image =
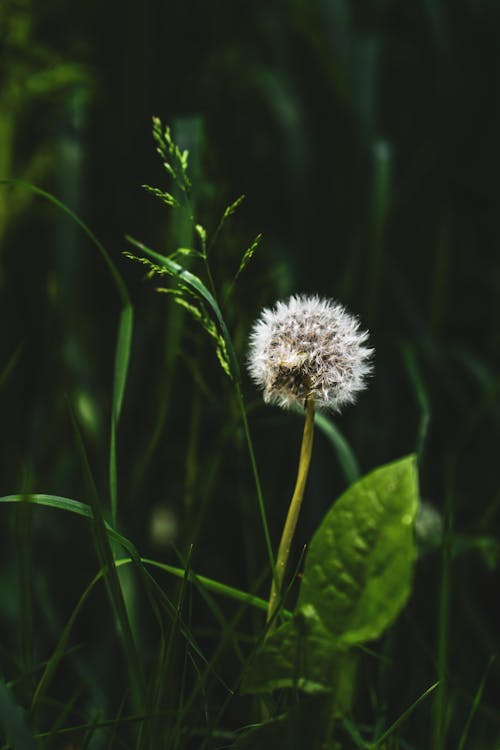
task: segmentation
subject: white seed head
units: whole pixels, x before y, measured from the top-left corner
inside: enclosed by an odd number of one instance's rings
[[[252,328],[248,361],[249,372],[256,385],[263,389],[264,400],[287,408],[297,405],[303,406],[307,396],[314,396],[317,407],[338,410],[344,405],[354,402],[357,393],[365,387],[365,380],[373,368],[370,362],[373,350],[365,346],[368,336],[367,332],[359,330],[359,321],[347,312],[340,303],[314,296],[297,295],[276,303],[274,308],[265,308]]]

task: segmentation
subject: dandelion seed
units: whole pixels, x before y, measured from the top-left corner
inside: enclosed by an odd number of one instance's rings
[[[250,338],[250,349],[247,367],[254,382],[263,389],[264,400],[288,408],[298,404],[303,407],[308,396],[313,398],[317,407],[338,410],[344,405],[354,402],[358,392],[365,387],[365,381],[372,369],[370,359],[374,351],[366,346],[368,333],[359,329],[359,321],[336,302],[316,296],[297,295],[264,310],[254,325]]]

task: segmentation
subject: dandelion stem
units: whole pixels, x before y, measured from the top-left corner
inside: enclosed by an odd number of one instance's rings
[[[288,512],[279,547],[275,569],[269,599],[267,615],[268,624],[275,614],[280,602],[284,578],[288,561],[291,545],[295,531],[303,497],[311,460],[314,426],[314,415],[315,407],[313,394],[306,398],[306,416],[302,441],[296,484]]]

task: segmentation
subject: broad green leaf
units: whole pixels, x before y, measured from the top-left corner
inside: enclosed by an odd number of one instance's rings
[[[306,696],[300,702],[294,702],[286,712],[270,720],[248,727],[245,732],[240,734],[233,746],[234,750],[278,750],[282,748],[297,750],[304,748],[311,750],[341,750],[341,746],[330,735],[332,699],[328,694],[319,696]]]
[[[418,484],[414,457],[411,456],[374,470],[348,489],[331,508],[313,537],[307,557],[298,603],[298,607],[312,604],[325,626],[340,643],[347,645],[358,644],[378,637],[397,615],[409,596],[416,550],[413,534],[413,526],[418,506]]]
[[[281,626],[268,636],[263,646],[257,653],[250,663],[243,681],[242,692],[247,693],[269,692],[282,688],[295,688],[311,695],[326,693],[336,693],[335,709],[344,714],[351,702],[354,686],[356,655],[352,651],[339,647],[335,639],[322,622],[312,605],[305,605],[294,614],[293,619]]]
[[[95,246],[109,269],[123,305],[130,304],[128,292],[122,277],[113,262],[109,253],[86,224],[69,208],[65,204],[50,193],[32,184],[16,179],[0,179],[0,185],[6,186],[10,185],[24,188],[44,198],[56,206],[70,217],[84,232]]]
[[[295,616],[268,637],[249,665],[242,687],[243,692],[266,692],[281,687],[297,687],[307,693],[336,692],[338,697],[335,704],[340,712],[348,707],[353,689],[355,663],[353,647],[380,636],[395,618],[409,596],[416,548],[412,532],[418,504],[418,492],[415,459],[411,456],[377,469],[361,479],[347,490],[331,508],[313,537],[307,557]]]

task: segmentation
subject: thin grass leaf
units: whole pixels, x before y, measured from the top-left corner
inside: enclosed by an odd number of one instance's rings
[[[121,585],[114,562],[114,553],[110,542],[95,483],[90,467],[83,440],[76,419],[72,413],[72,422],[76,441],[83,465],[85,477],[89,486],[93,519],[92,527],[97,555],[106,574],[105,580],[111,606],[116,618],[117,630],[122,640],[124,652],[129,672],[132,693],[135,704],[141,711],[145,710],[145,682],[138,651],[135,642]]]
[[[318,412],[315,415],[315,423],[331,444],[336,454],[348,485],[352,484],[360,478],[361,474],[357,460],[352,450],[347,441],[340,431],[325,414]]]
[[[117,477],[116,454],[116,429],[120,414],[128,369],[133,323],[133,311],[126,285],[106,249],[86,224],[69,208],[61,201],[51,194],[29,183],[14,179],[1,179],[0,185],[14,185],[25,188],[49,201],[66,214],[81,228],[95,246],[105,262],[111,274],[122,304],[116,345],[113,382],[112,412],[110,436],[109,480],[110,490],[110,500],[113,523],[116,523],[117,507]]]
[[[376,741],[368,746],[368,750],[375,750],[381,747],[382,743],[393,734],[393,732],[403,724],[421,702],[427,698],[438,686],[440,682],[437,682],[432,685],[419,696],[401,715]]]
[[[414,349],[408,342],[405,342],[402,347],[404,361],[412,384],[414,389],[420,412],[420,418],[417,433],[415,451],[420,462],[422,461],[424,449],[429,427],[431,415],[430,402],[427,389],[424,383],[420,370],[418,366]]]
[[[34,671],[34,614],[32,592],[33,568],[31,531],[32,533],[32,508],[24,504],[15,510],[15,544],[17,563],[20,612],[19,626],[20,656],[22,671],[28,675]]]
[[[75,500],[59,496],[44,494],[31,494],[29,495],[13,495],[0,497],[0,504],[16,504],[25,503],[69,512],[93,521],[93,511],[91,506]],[[189,577],[191,581],[204,587],[208,590],[247,605],[265,611],[267,610],[267,601],[259,597],[219,582],[205,576],[197,574],[191,571]],[[185,574],[184,569],[147,558],[139,557],[136,549],[132,542],[114,530],[109,524],[105,522],[106,531],[110,538],[129,552],[132,557],[115,561],[116,566],[139,561],[145,565],[160,569],[178,578],[183,578]],[[291,616],[291,612],[284,612],[287,617]]]
[[[235,383],[237,400],[238,405],[242,419],[256,488],[259,509],[271,571],[274,569],[274,558],[260,480],[244,402],[240,384],[240,371],[235,351],[226,325],[219,306],[215,298],[199,278],[177,263],[153,250],[131,237],[126,238],[132,245],[166,269],[173,277],[177,278],[207,302],[214,314],[226,347],[231,375]]]
[[[23,350],[23,344],[20,344],[16,349],[9,359],[6,364],[3,368],[0,373],[0,389],[8,379],[11,374],[14,370],[19,360]]]
[[[492,656],[489,661],[475,695],[468,717],[461,735],[459,744],[457,750],[465,750],[466,746],[466,743],[472,721],[480,705],[486,681],[490,670],[496,656]]]
[[[231,370],[232,377],[236,380],[240,380],[240,372],[239,367],[226,324],[219,306],[213,295],[201,280],[201,279],[179,264],[169,257],[164,256],[149,248],[134,238],[127,236],[126,239],[135,247],[147,256],[151,258],[167,271],[172,276],[180,280],[208,304],[209,308],[213,311],[215,318],[226,344],[230,360]]]
[[[77,693],[63,703],[61,711],[52,725],[46,741],[43,745],[50,747],[51,745],[51,740],[56,738],[60,729],[67,720],[67,717],[71,715],[74,708],[81,693]]]
[[[3,728],[7,740],[10,746],[16,750],[36,750],[36,743],[26,721],[23,709],[17,704],[8,688],[2,679],[0,682],[0,724]]]
[[[126,716],[120,716],[117,718],[105,720],[83,723],[67,727],[63,727],[58,730],[58,735],[64,735],[76,733],[88,730],[94,731],[117,726],[124,724],[134,724],[152,720],[164,717],[165,713],[146,713],[144,714],[134,714]],[[44,739],[50,736],[50,732],[40,732],[33,735],[37,739]],[[36,748],[35,744],[33,747]]]
[[[109,481],[111,516],[113,525],[117,524],[117,498],[118,494],[116,437],[118,422],[120,417],[129,364],[133,325],[133,310],[131,305],[127,304],[121,312],[116,345],[114,368],[111,429],[110,438]]]
[[[130,300],[127,289],[123,280],[108,252],[87,225],[68,207],[65,204],[50,193],[32,184],[16,179],[0,179],[0,185],[10,185],[24,188],[44,198],[56,206],[78,224],[100,253],[110,272],[118,292],[121,300],[124,305],[130,304]]]

